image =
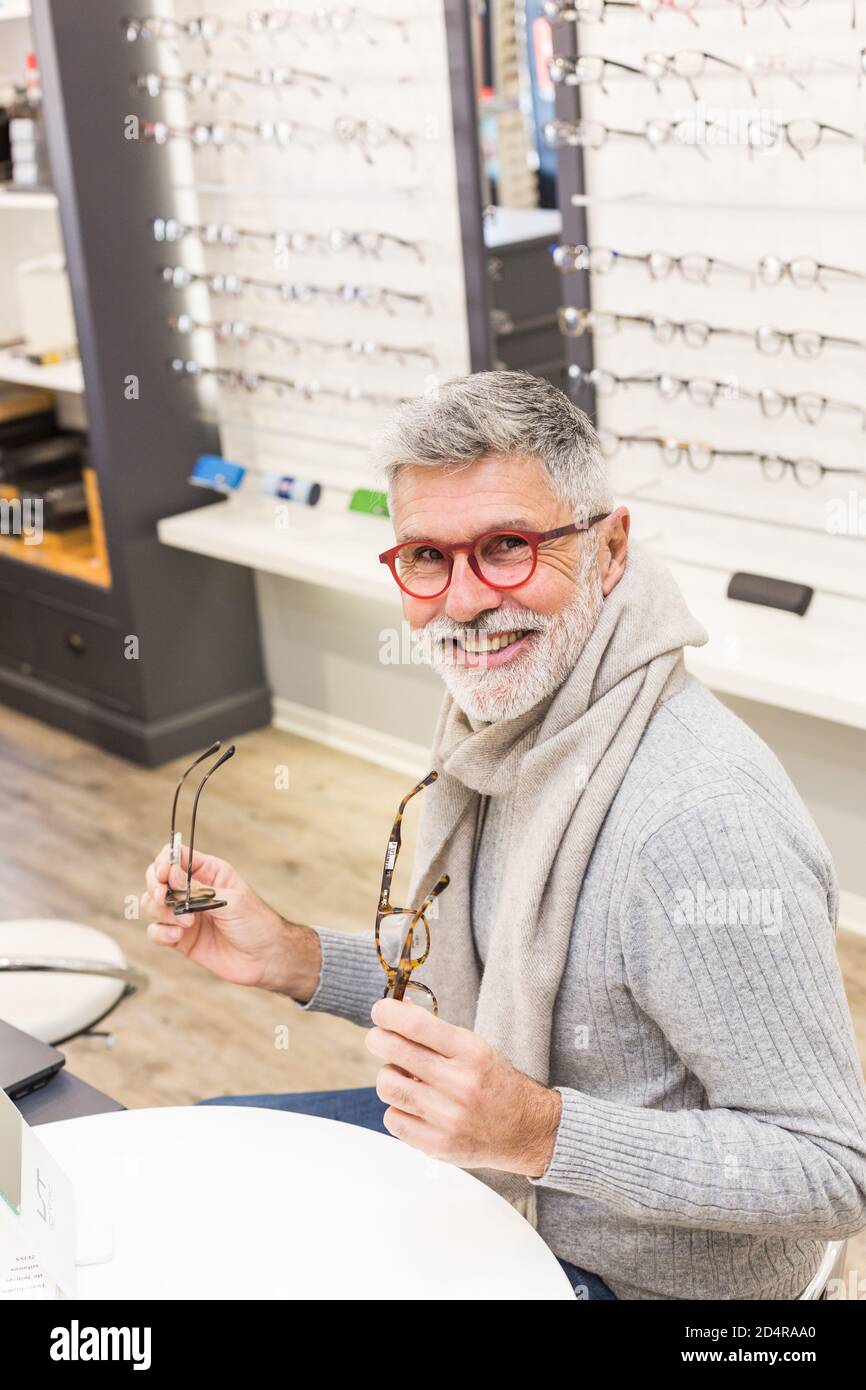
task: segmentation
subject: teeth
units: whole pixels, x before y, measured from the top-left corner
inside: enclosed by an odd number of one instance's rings
[[[465,634],[457,640],[465,651],[472,654],[481,654],[498,651],[525,636],[525,630],[517,630],[503,633],[485,633]]]

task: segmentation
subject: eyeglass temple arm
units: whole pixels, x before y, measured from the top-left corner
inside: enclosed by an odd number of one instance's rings
[[[412,789],[400,802],[389,839],[384,865],[379,905],[380,912],[389,905],[390,887],[397,855],[402,843],[401,825],[406,805],[418,793],[437,779],[439,774],[434,769]]]
[[[420,917],[424,915],[433,902],[450,883],[450,876],[447,874],[442,874],[424,901],[414,914],[410,925],[410,929],[414,927]]]
[[[173,802],[171,821],[170,845],[170,866],[178,861],[177,848],[175,841],[176,833],[176,818],[180,793],[184,783],[190,772],[204,760],[218,752],[221,746],[221,741],[217,740],[203,753],[191,763],[178,781]]]
[[[558,528],[546,533],[546,539],[551,540],[576,532],[584,531],[606,519],[609,513],[603,513],[588,518],[584,521],[574,523]]]
[[[231,745],[211,767],[201,780],[196,791],[193,805],[190,834],[188,875],[187,880],[187,902],[191,896],[192,873],[195,829],[198,803],[205,784],[216,770],[233,756],[236,750],[235,745]]]

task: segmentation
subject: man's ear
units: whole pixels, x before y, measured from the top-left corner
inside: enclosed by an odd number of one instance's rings
[[[619,507],[606,518],[598,527],[598,563],[603,595],[607,597],[622,577],[626,566],[630,525],[630,514],[627,508]]]

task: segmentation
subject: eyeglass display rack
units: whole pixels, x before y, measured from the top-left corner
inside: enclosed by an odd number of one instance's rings
[[[135,38],[127,44],[127,67],[136,75],[134,107],[144,121],[160,121],[158,153],[172,169],[172,202],[153,208],[154,218],[173,218],[186,230],[156,244],[163,264],[181,269],[154,286],[152,312],[162,322],[167,354],[177,358],[177,377],[165,386],[218,426],[221,454],[247,469],[241,489],[223,505],[165,517],[158,526],[167,545],[350,592],[370,592],[396,600],[376,559],[391,532],[385,520],[348,510],[354,490],[381,486],[370,463],[370,444],[392,406],[450,376],[493,365],[492,289],[484,243],[477,125],[468,8],[461,0],[390,0],[354,7],[300,0],[274,6],[264,27],[252,27],[248,7],[237,0],[217,0],[208,13],[224,27],[205,42],[183,31],[176,39]],[[274,500],[258,495],[264,475],[295,475],[323,485],[316,507],[282,506],[288,524],[276,526]],[[169,12],[182,27],[199,14],[197,5],[177,0]],[[190,88],[208,80],[232,87],[217,97]],[[196,124],[210,129],[197,146],[185,136]],[[214,123],[227,127],[221,148],[212,140]]]
[[[705,347],[656,342],[650,328],[631,325],[564,339],[569,365],[597,377],[578,377],[573,394],[602,430],[623,436],[643,435],[818,462],[850,473],[829,473],[814,487],[799,486],[789,467],[773,482],[754,459],[716,457],[708,471],[667,464],[656,444],[620,445],[610,462],[616,498],[631,507],[637,535],[667,559],[712,639],[687,659],[694,672],[720,691],[866,729],[866,519],[864,349],[827,345],[817,357],[797,357],[789,339],[773,354],[759,351],[753,335],[761,327],[863,340],[866,274],[862,229],[866,205],[866,165],[860,141],[866,99],[860,50],[866,43],[866,18],[846,0],[808,0],[802,7],[742,7],[731,0],[699,0],[690,14],[664,4],[652,20],[640,10],[609,6],[602,22],[552,22],[554,54],[566,60],[605,57],[604,80],[557,85],[556,119],[582,125],[584,143],[561,148],[559,158],[562,243],[621,252],[607,272],[572,271],[563,275],[563,304],[599,312],[741,329],[745,336],[712,335]],[[805,616],[727,598],[728,581],[736,570],[802,582],[816,590]],[[714,268],[703,282],[691,282],[676,270],[655,280],[644,263],[623,258],[659,250],[678,257],[695,252],[752,272]],[[789,263],[800,257],[857,273],[822,275],[824,288],[764,283],[757,269],[763,256]],[[817,424],[802,423],[790,402],[778,418],[766,418],[754,396],[763,390],[791,397],[811,394],[856,405],[861,412],[827,409]],[[658,375],[720,382],[714,406],[694,405],[684,390],[672,401],[647,384],[612,385],[609,379]],[[781,127],[791,121],[818,122],[858,134],[858,141],[824,130],[816,148],[796,152]],[[598,126],[644,133],[653,121],[664,121],[676,132],[654,145],[639,136],[601,135]],[[667,54],[667,72],[656,83],[642,74],[648,54]],[[749,151],[751,139],[782,133],[775,148]],[[801,144],[815,139],[814,124],[786,128]],[[691,85],[671,72],[702,67]]]
[[[217,444],[215,428],[191,418],[185,403],[166,387],[164,330],[152,312],[156,271],[148,218],[167,195],[168,179],[160,152],[140,147],[132,152],[123,130],[130,107],[128,59],[119,41],[122,0],[32,0],[32,38],[42,76],[44,118],[57,208],[72,292],[83,379],[71,383],[60,369],[45,369],[45,384],[78,394],[88,428],[88,454],[98,486],[110,581],[88,578],[17,558],[5,546],[0,556],[0,701],[134,760],[153,765],[225,734],[259,726],[270,718],[270,699],[263,673],[252,581],[245,571],[163,548],[156,537],[158,517],[206,501],[187,486],[190,457]]]
[[[493,352],[468,17],[462,1],[385,0],[371,7],[275,0],[270,12],[302,23],[291,43],[250,30],[249,8],[236,0],[213,0],[206,13],[223,24],[221,39],[129,39],[123,20],[157,15],[186,24],[202,7],[175,0],[33,0],[32,26],[45,89],[46,127],[78,329],[91,452],[102,501],[111,585],[86,585],[0,557],[0,699],[136,760],[151,763],[270,720],[252,572],[259,567],[358,593],[387,579],[374,560],[387,522],[347,510],[351,491],[374,482],[366,459],[371,437],[393,398],[415,394],[434,378],[492,364]],[[296,474],[324,484],[322,506],[293,506],[287,531],[274,524],[274,499],[258,495],[263,473]],[[188,232],[173,242],[157,234],[170,218],[191,227],[227,226],[311,234],[311,245],[244,236],[236,247]],[[247,467],[244,490],[230,498],[188,484],[201,454],[220,454]],[[154,78],[192,73],[240,73],[220,99],[155,89]],[[175,136],[183,125],[246,127],[241,143],[208,148]],[[198,324],[254,323],[264,332],[248,345],[200,327],[187,334],[185,315]],[[291,378],[302,390],[227,388],[225,373]],[[231,277],[324,290],[308,297],[257,288],[236,295]],[[317,245],[340,231],[385,234],[377,244]],[[300,131],[299,147],[281,141],[288,123]],[[302,69],[309,77],[284,83],[278,74]],[[305,344],[299,353],[277,336],[273,330]],[[394,292],[386,307],[374,300],[382,289]],[[422,297],[429,314],[401,295]],[[170,129],[153,139],[158,121]]]

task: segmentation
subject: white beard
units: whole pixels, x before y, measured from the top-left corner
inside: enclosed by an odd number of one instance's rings
[[[578,578],[575,597],[554,616],[526,608],[512,609],[504,606],[479,615],[471,624],[459,624],[443,614],[424,626],[425,646],[431,666],[440,674],[453,699],[468,717],[487,723],[513,718],[526,712],[553,693],[570,674],[600,615],[603,597],[594,548],[586,553]],[[450,640],[467,633],[491,633],[530,629],[532,633],[524,649],[500,667],[456,665]]]

